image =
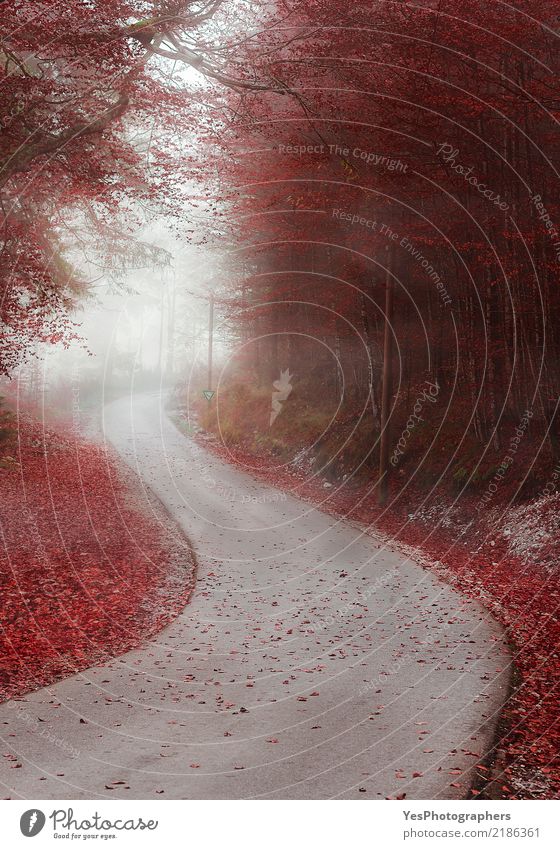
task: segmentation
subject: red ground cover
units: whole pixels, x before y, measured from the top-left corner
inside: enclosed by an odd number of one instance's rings
[[[194,580],[194,560],[187,543],[156,501],[149,501],[135,477],[104,448],[67,434],[43,431],[37,424],[23,420],[9,445],[4,445],[0,474],[0,530],[3,536],[0,557],[0,698],[7,699],[130,649],[171,621],[189,599]]]
[[[473,504],[462,502],[463,523],[457,509],[448,529],[440,524],[448,506],[443,502],[437,506],[435,521],[410,514],[411,507],[381,511],[376,505],[374,493],[365,485],[327,486],[321,478],[310,478],[290,465],[278,466],[275,458],[261,457],[258,467],[255,456],[237,448],[226,448],[215,439],[202,436],[204,445],[227,460],[280,487],[321,506],[325,511],[371,524],[396,540],[419,548],[427,554],[430,566],[465,595],[479,599],[505,627],[511,644],[516,670],[512,693],[504,713],[495,747],[496,763],[493,770],[481,766],[481,787],[491,775],[493,786],[481,792],[508,798],[557,798],[560,793],[560,717],[558,709],[560,692],[560,590],[554,552],[559,550],[557,538],[531,562],[511,555],[510,542],[496,524],[495,515],[482,514],[473,528],[465,530],[468,520],[475,513]],[[542,525],[547,526],[547,512],[559,510],[555,497],[543,510]]]

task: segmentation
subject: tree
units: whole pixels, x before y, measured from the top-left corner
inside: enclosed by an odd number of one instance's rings
[[[290,18],[290,36],[276,54],[284,69],[284,83],[304,99],[304,111],[296,110],[294,99],[279,104],[267,91],[255,97],[251,122],[243,115],[230,142],[240,153],[219,163],[223,181],[233,187],[228,212],[233,241],[242,240],[248,277],[239,274],[231,307],[237,303],[239,331],[246,338],[252,315],[254,336],[261,336],[265,327],[289,333],[301,325],[340,353],[347,401],[378,393],[378,362],[368,374],[368,352],[380,350],[382,337],[383,257],[388,243],[395,244],[395,330],[396,414],[405,417],[413,388],[429,376],[440,384],[449,420],[465,423],[464,435],[497,449],[529,405],[536,410],[531,427],[554,433],[560,386],[560,330],[552,318],[560,306],[556,277],[560,252],[560,207],[555,193],[558,101],[550,76],[555,66],[555,4],[546,0],[523,4],[518,8],[476,2],[466,11],[458,0],[422,6],[375,2],[348,4],[310,0]],[[317,345],[313,356],[323,361],[322,384],[336,386],[337,358],[321,354]],[[298,360],[308,343],[291,336],[291,344],[301,348]],[[239,294],[250,290],[252,314]]]
[[[122,270],[122,261],[140,263],[162,259],[152,246],[133,241],[134,229],[147,210],[178,215],[184,201],[187,181],[201,177],[202,170],[191,140],[193,126],[203,136],[222,122],[219,109],[236,108],[222,96],[225,87],[239,101],[264,88],[285,95],[285,86],[267,70],[267,61],[251,48],[251,38],[246,36],[243,61],[237,56],[244,9],[255,10],[251,3],[227,3],[222,0],[97,0],[76,3],[65,0],[8,0],[2,4],[0,112],[2,128],[0,143],[0,201],[2,209],[0,315],[3,331],[0,346],[0,370],[6,373],[16,365],[37,340],[68,341],[75,331],[71,319],[72,306],[88,291],[88,277],[69,259],[79,250],[86,252],[89,271]]]

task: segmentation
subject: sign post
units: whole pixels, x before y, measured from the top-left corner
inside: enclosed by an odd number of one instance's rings
[[[384,352],[382,388],[380,449],[378,492],[378,503],[381,507],[386,505],[388,492],[388,459],[390,439],[390,425],[389,425],[392,390],[393,309],[393,295],[394,285],[391,264],[392,253],[389,245],[387,247],[386,288],[385,307]]]

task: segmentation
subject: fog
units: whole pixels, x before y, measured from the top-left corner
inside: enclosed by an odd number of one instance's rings
[[[99,410],[106,401],[125,393],[163,387],[170,389],[177,383],[187,382],[195,375],[207,371],[209,312],[209,295],[218,292],[223,283],[226,265],[223,252],[216,252],[204,244],[194,244],[174,231],[173,223],[160,218],[136,233],[135,238],[156,248],[161,261],[129,269],[117,276],[110,271],[94,269],[81,257],[76,258],[76,266],[93,280],[88,297],[81,301],[73,315],[76,337],[68,344],[38,344],[32,355],[4,385],[4,391],[18,396],[20,402],[42,407],[46,413],[67,415],[72,393],[80,392],[81,404],[87,409]],[[218,365],[228,348],[228,338],[221,325],[220,311],[218,306],[215,311],[213,341],[214,363]]]

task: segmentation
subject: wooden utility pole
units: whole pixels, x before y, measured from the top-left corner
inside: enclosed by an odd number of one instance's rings
[[[143,373],[143,359],[144,337],[144,324],[145,308],[145,304],[142,304],[141,308],[140,317],[140,321],[139,340],[137,358],[140,373]]]
[[[163,377],[163,357],[164,335],[164,324],[165,302],[165,296],[166,292],[165,283],[163,281],[161,290],[160,307],[160,317],[159,340],[158,363],[158,371],[160,375],[160,381]]]
[[[384,354],[382,384],[380,453],[379,468],[379,477],[377,490],[378,498],[378,503],[381,507],[386,505],[388,492],[388,477],[389,473],[388,462],[390,439],[390,427],[389,423],[392,392],[392,362],[393,340],[393,299],[394,285],[392,271],[392,254],[391,247],[387,245],[386,270],[385,323],[384,328]]]
[[[213,291],[210,295],[209,304],[209,330],[208,353],[208,376],[207,387],[208,391],[212,391],[212,367],[213,345],[213,336],[214,314],[214,295]]]
[[[166,372],[171,381],[173,381],[174,368],[175,340],[175,323],[176,301],[176,282],[174,277],[171,294],[168,291],[168,306],[169,310],[168,319],[167,360],[166,363]]]

